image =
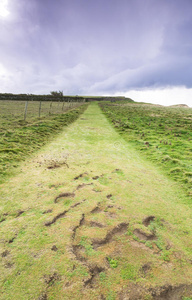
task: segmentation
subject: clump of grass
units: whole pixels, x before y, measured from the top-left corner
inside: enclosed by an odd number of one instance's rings
[[[111,268],[117,268],[118,266],[118,260],[113,258],[108,257],[107,259]]]
[[[137,266],[136,266],[132,264],[126,264],[121,270],[121,275],[122,279],[129,280],[133,280],[133,281],[137,278],[138,274],[138,270]]]

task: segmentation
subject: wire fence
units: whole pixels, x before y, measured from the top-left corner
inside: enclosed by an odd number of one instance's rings
[[[81,103],[83,102],[74,102],[52,101],[30,101],[4,100],[0,100],[0,115],[7,116],[18,117],[16,118],[22,119],[26,121],[31,118],[35,118],[37,117],[39,118],[54,114],[61,114],[69,110],[77,107],[83,104]]]

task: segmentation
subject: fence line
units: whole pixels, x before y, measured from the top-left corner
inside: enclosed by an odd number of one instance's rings
[[[71,101],[67,102],[63,102],[63,104],[61,107],[60,102],[61,101],[56,102],[58,101],[39,101],[39,109],[38,114],[39,118],[41,117],[43,109],[46,103],[46,107],[49,102],[50,102],[50,104],[48,108],[49,111],[48,112],[49,115],[54,114],[63,113],[61,112],[66,111],[79,106],[83,104],[83,102],[73,102]],[[26,121],[27,115],[27,114],[29,111],[28,106],[29,108],[30,106],[30,104],[37,102],[38,101],[26,101],[25,104],[24,121]],[[45,109],[47,112],[47,107]],[[27,105],[29,104],[29,106]]]
[[[33,100],[29,101],[28,100],[24,101],[18,100],[4,100],[0,101],[0,114],[7,115],[11,115],[14,119],[15,117],[25,121],[29,120],[31,118],[41,118],[45,116],[64,113],[69,110],[79,106],[83,104],[83,102],[72,102],[74,103],[67,101],[37,101]]]

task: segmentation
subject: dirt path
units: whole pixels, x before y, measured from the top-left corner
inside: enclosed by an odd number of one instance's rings
[[[0,263],[1,299],[165,299],[179,299],[183,296],[190,296],[192,285],[191,263],[192,259],[191,244],[192,237],[191,220],[192,215],[182,193],[173,182],[166,178],[154,167],[140,157],[114,130],[101,112],[97,104],[92,103],[83,115],[28,161],[21,166],[19,174],[0,187],[1,196],[0,209]]]

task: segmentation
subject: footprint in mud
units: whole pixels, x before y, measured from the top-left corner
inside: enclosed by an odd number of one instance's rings
[[[74,178],[74,180],[78,180],[80,178],[88,176],[88,174],[89,173],[85,172],[83,173],[82,173]]]
[[[123,223],[125,222],[121,223],[116,226],[111,230],[107,232],[106,236],[102,239],[92,239],[92,244],[94,249],[98,249],[97,248],[102,246],[106,244],[111,242],[114,236],[123,234],[127,231],[129,223]]]
[[[98,206],[97,206],[91,210],[91,212],[92,214],[101,212],[103,210]]]
[[[13,267],[14,265],[14,263],[7,262],[4,266],[5,268],[9,269]]]
[[[99,179],[99,176],[96,176],[92,177],[93,180],[95,180]]]
[[[22,215],[25,211],[23,210],[18,210],[16,216],[16,218]]]
[[[89,226],[91,227],[95,227],[102,228],[106,226],[98,222],[94,221],[90,221]]]
[[[90,286],[88,287],[93,288],[94,282],[94,281],[99,274],[104,271],[105,271],[105,268],[103,267],[97,266],[97,265],[93,267],[89,267],[89,270],[90,278],[85,281],[84,280],[84,285],[85,287]]]
[[[76,189],[77,190],[84,188],[85,186],[89,186],[94,184],[92,183],[88,184],[82,183],[84,184],[79,184]]]
[[[6,219],[4,217],[0,217],[0,223],[4,222]]]
[[[44,275],[44,280],[46,284],[50,286],[54,284],[56,281],[60,280],[61,277],[60,276],[58,273],[54,272],[53,274],[49,275]]]
[[[16,235],[12,237],[12,238],[8,240],[8,244],[9,244],[13,243],[16,238],[17,238],[17,233]]]
[[[145,232],[140,229],[136,229],[133,231],[134,235],[135,235],[141,240],[148,241],[152,240],[156,240],[157,239],[156,235],[152,233],[150,234]]]
[[[93,288],[97,278],[100,273],[107,270],[109,266],[105,260],[101,262],[92,261],[92,254],[90,256],[89,252],[91,253],[96,253],[97,249],[110,243],[116,240],[115,238],[122,235],[126,233],[127,229],[128,229],[129,223],[122,222],[115,226],[111,229],[106,231],[107,225],[100,222],[96,221],[94,215],[92,220],[86,218],[83,213],[78,223],[73,229],[71,243],[71,251],[74,255],[77,260],[87,266],[89,274],[89,278],[84,281],[84,286],[86,287]],[[91,237],[89,238],[85,236],[81,236],[81,232],[85,232],[83,228],[82,230],[82,226],[85,226],[85,230],[89,230],[94,233],[91,229],[93,227],[97,228],[102,232],[103,228],[105,228],[105,234],[104,238],[97,238]],[[96,206],[88,213],[90,216],[95,214],[102,213],[108,213],[106,209],[114,208],[114,205],[108,205],[107,207],[103,207],[99,201]],[[78,241],[81,240],[81,242]]]
[[[141,274],[145,277],[151,270],[152,268],[151,263],[145,263],[140,270]]]
[[[145,225],[147,228],[149,226],[151,222],[155,220],[155,216],[150,216],[146,217],[142,222],[144,226]]]
[[[85,215],[83,213],[82,216],[80,220],[79,219],[79,224],[73,228],[72,240],[74,240],[76,233],[77,229],[81,227],[84,223],[85,219]]]
[[[49,275],[44,275],[44,282],[46,283],[46,287],[44,292],[42,292],[42,293],[38,298],[38,300],[48,300],[48,297],[47,292],[49,288],[50,287],[55,284],[55,283],[61,279],[61,277],[58,273],[54,272],[53,274]]]
[[[54,203],[58,203],[58,200],[62,198],[67,198],[65,197],[70,198],[71,198],[75,197],[75,193],[66,192],[64,193],[59,194],[56,198],[55,196]]]
[[[56,223],[57,220],[61,218],[65,217],[66,214],[72,209],[78,206],[87,200],[85,199],[80,202],[78,202],[70,206],[68,210],[64,210],[64,211],[56,215],[52,220],[45,223],[44,225],[46,226],[50,226],[55,223]]]
[[[9,255],[10,252],[7,250],[5,250],[5,251],[1,253],[1,257],[5,257]]]
[[[54,210],[51,209],[49,209],[45,211],[42,213],[44,214],[50,213]]]
[[[57,246],[55,245],[53,245],[51,249],[53,251],[57,252],[58,250]]]
[[[43,293],[43,295],[42,293],[38,299],[39,300],[48,300],[48,297],[46,293]]]
[[[62,212],[54,217],[52,220],[45,223],[45,226],[51,226],[53,224],[59,219],[64,217],[68,211],[69,210],[66,210]]]

